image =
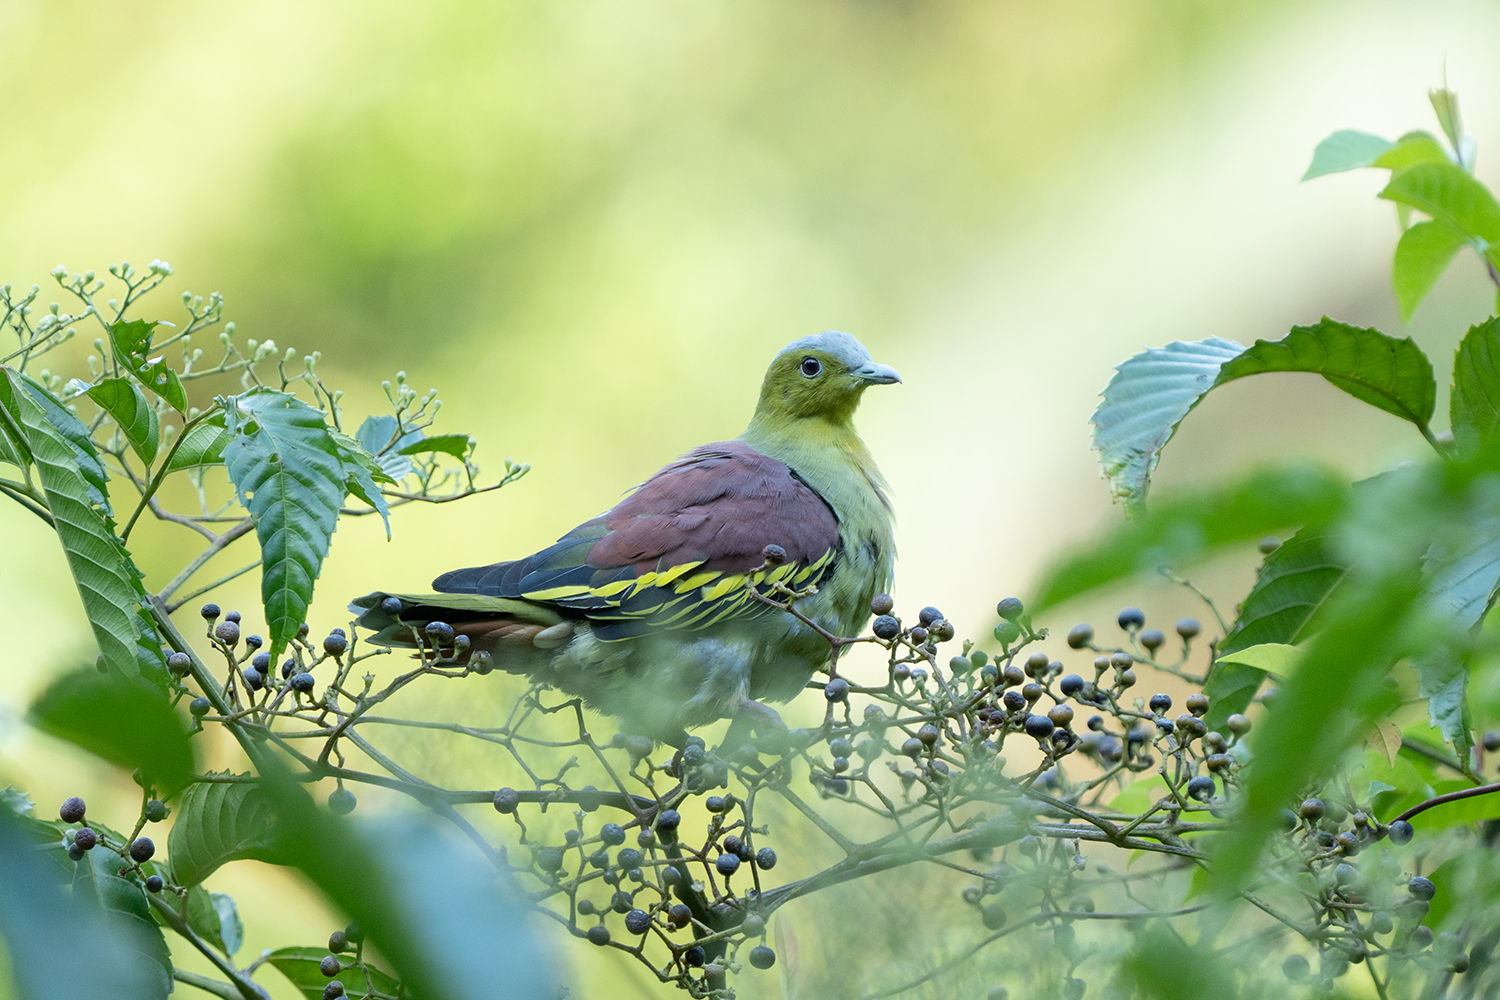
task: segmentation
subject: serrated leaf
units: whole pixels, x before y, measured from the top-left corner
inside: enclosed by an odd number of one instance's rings
[[[159,1000],[166,995],[159,965],[145,953],[124,948],[112,927],[106,925],[97,908],[86,905],[87,899],[74,899],[66,888],[74,867],[60,849],[37,850],[22,828],[22,821],[0,810],[0,885],[0,937],[6,944],[9,977],[19,998],[57,997],[60,983],[65,983],[65,995],[120,1000]]]
[[[137,768],[169,798],[188,784],[194,769],[193,747],[182,719],[171,706],[163,693],[141,680],[101,674],[91,667],[67,674],[52,683],[31,705],[29,715],[32,725],[53,736],[68,741],[128,770]]]
[[[267,954],[265,960],[283,974],[302,994],[307,1000],[322,1000],[329,978],[321,973],[320,963],[329,953],[326,948],[308,947],[283,947]],[[368,986],[387,996],[399,996],[399,980],[366,961],[364,969],[351,968],[339,974],[337,978],[344,983],[348,996],[355,998],[365,996],[367,988],[365,976],[369,976]],[[352,963],[352,954],[342,957],[346,963]]]
[[[400,453],[401,448],[423,439],[423,432],[416,429],[409,430],[398,436],[399,424],[396,417],[389,415],[367,417],[360,425],[354,436],[366,450],[375,457],[381,468],[396,482],[413,472],[413,465],[410,458]]]
[[[110,937],[123,949],[134,954],[152,970],[156,983],[154,995],[164,996],[173,990],[170,954],[160,927],[152,916],[144,888],[136,882],[121,876],[117,872],[130,863],[109,850],[95,847],[76,866],[72,890],[74,900],[102,915]]]
[[[1423,131],[1414,131],[1403,135],[1391,149],[1382,155],[1370,165],[1380,168],[1399,170],[1419,163],[1428,162],[1448,163],[1449,159],[1441,145],[1429,134]]]
[[[1159,455],[1180,422],[1214,384],[1222,366],[1245,350],[1241,344],[1221,338],[1210,338],[1201,342],[1174,342],[1162,348],[1149,349],[1120,364],[1102,395],[1102,401],[1090,420],[1095,429],[1094,446],[1100,455],[1101,468],[1116,499],[1131,505],[1143,504]]]
[[[473,436],[462,434],[447,434],[427,437],[407,445],[399,449],[399,454],[408,456],[423,453],[439,452],[448,454],[460,459],[464,459],[473,443]]]
[[[25,389],[42,410],[47,421],[73,452],[78,469],[87,484],[89,501],[109,514],[111,510],[108,500],[107,473],[86,428],[74,413],[47,389],[24,374],[20,374],[19,378]]]
[[[1394,144],[1378,136],[1353,130],[1339,130],[1321,141],[1315,149],[1312,161],[1302,178],[1303,181],[1328,174],[1342,172],[1372,165],[1383,154],[1392,149]]]
[[[172,455],[167,467],[169,472],[188,468],[223,464],[223,452],[231,436],[225,427],[222,415],[217,414],[188,429],[187,435]]]
[[[1465,233],[1445,221],[1433,220],[1412,225],[1402,235],[1396,249],[1393,266],[1393,283],[1404,322],[1408,322],[1417,307],[1434,286],[1460,250],[1470,243]]]
[[[226,468],[240,500],[254,520],[262,554],[262,598],[271,639],[271,658],[276,660],[305,618],[346,490],[344,465],[322,414],[288,393],[260,390],[221,400],[231,438],[224,451]]]
[[[113,378],[104,380],[88,389],[87,395],[111,416],[141,461],[148,466],[153,462],[159,446],[160,430],[157,415],[138,385],[126,378]]]
[[[1250,667],[1283,678],[1288,677],[1298,665],[1304,654],[1303,650],[1295,646],[1278,643],[1267,643],[1243,648],[1234,652],[1220,655],[1215,663],[1231,664]]]
[[[110,525],[95,507],[95,492],[83,474],[75,447],[66,440],[46,409],[36,401],[23,377],[12,368],[0,366],[0,409],[6,410],[26,433],[50,513],[99,648],[107,664],[126,678],[140,675],[137,649],[141,636],[137,617],[133,613],[141,594],[128,557]]]
[[[1262,538],[1268,533],[1301,524],[1324,522],[1342,510],[1349,487],[1339,474],[1306,464],[1259,470],[1234,483],[1214,489],[1181,492],[1160,499],[1143,516],[1110,532],[1104,539],[1057,562],[1046,571],[1029,606],[1034,613],[1091,590],[1163,565],[1184,566],[1222,546]]]
[[[142,385],[154,392],[180,413],[186,413],[187,403],[185,392],[176,373],[159,358],[149,358],[153,332],[158,323],[138,320],[116,322],[110,329],[110,336],[116,362],[120,368],[130,372]]]
[[[227,862],[246,859],[280,863],[272,806],[259,785],[248,782],[199,782],[188,787],[178,804],[176,819],[167,842],[174,881],[181,885],[196,886]]]
[[[358,440],[335,430],[332,435],[338,450],[345,477],[345,489],[379,512],[383,520],[388,540],[391,538],[388,506],[376,480],[394,485],[394,480],[381,468],[374,456],[370,454]]]
[[[1394,173],[1380,197],[1410,206],[1433,217],[1447,222],[1473,237],[1477,236],[1491,243],[1500,241],[1500,206],[1487,187],[1462,168],[1451,163],[1424,162]]]
[[[1223,367],[1214,386],[1252,375],[1270,372],[1303,372],[1320,374],[1332,384],[1363,401],[1426,428],[1435,408],[1436,386],[1430,361],[1410,338],[1396,339],[1373,329],[1353,327],[1324,317],[1318,325],[1296,327],[1280,341],[1258,341]]]
[[[1492,318],[1482,323],[1471,327],[1461,342],[1455,356],[1452,394],[1450,398],[1450,418],[1456,446],[1461,459],[1471,457],[1492,438],[1500,424],[1500,319]]]

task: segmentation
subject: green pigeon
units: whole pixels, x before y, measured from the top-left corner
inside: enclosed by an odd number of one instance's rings
[[[835,636],[856,636],[868,621],[872,597],[889,589],[894,561],[893,512],[886,483],[852,421],[865,388],[901,381],[894,368],[873,362],[867,349],[847,332],[827,331],[792,342],[769,365],[750,426],[737,439],[698,446],[657,472],[613,508],[568,532],[553,545],[523,559],[455,570],[437,577],[432,594],[371,593],[349,605],[377,644],[407,646],[449,642],[440,625],[429,640],[428,623],[445,622],[461,637],[456,657],[475,666],[525,672],[619,720],[623,729],[681,745],[687,729],[731,717],[766,722],[776,717],[762,702],[791,700],[830,657],[828,641],[799,619],[752,596],[752,588],[768,595],[775,584],[817,592],[796,602],[796,610]]]

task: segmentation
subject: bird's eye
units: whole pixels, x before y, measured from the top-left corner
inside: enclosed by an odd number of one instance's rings
[[[822,369],[821,363],[815,358],[811,357],[805,357],[801,363],[801,371],[803,375],[809,378],[813,378],[819,375]]]

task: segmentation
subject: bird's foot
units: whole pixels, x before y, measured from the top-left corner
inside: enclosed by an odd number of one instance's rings
[[[786,732],[787,727],[777,712],[767,705],[747,698],[740,705],[731,722],[724,739],[717,752],[721,755],[727,755],[737,750],[748,741],[752,733]]]

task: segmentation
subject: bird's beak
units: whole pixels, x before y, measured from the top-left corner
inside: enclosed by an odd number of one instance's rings
[[[898,383],[902,381],[895,369],[886,365],[871,363],[852,371],[852,375],[867,384],[887,384]]]

